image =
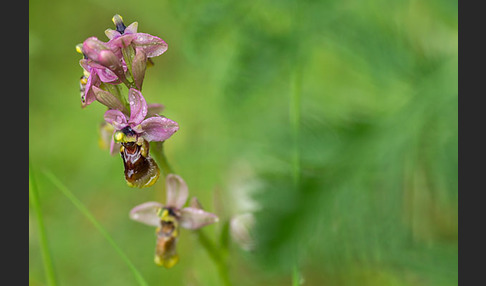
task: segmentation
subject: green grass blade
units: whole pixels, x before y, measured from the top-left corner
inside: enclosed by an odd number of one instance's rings
[[[294,191],[298,192],[300,187],[301,177],[300,131],[301,117],[301,102],[302,80],[302,69],[299,52],[299,46],[297,46],[295,52],[295,68],[292,74],[291,84],[291,91],[289,103],[289,116],[291,129],[292,147],[292,179],[294,187]],[[297,246],[295,249],[295,259],[292,274],[292,286],[300,286],[300,274],[298,270],[298,260],[299,255]],[[301,6],[296,6],[296,19],[300,18],[299,7]]]
[[[57,285],[57,282],[53,264],[50,251],[49,250],[45,228],[42,214],[38,191],[36,183],[32,166],[29,159],[29,200],[36,217],[39,236],[39,240],[42,258],[46,276],[47,281],[47,285],[53,286]]]
[[[129,267],[139,284],[146,286],[148,285],[140,273],[128,257],[122,250],[115,242],[109,234],[95,218],[85,206],[74,196],[72,192],[59,181],[56,176],[51,173],[52,172],[44,171],[46,177],[51,180],[53,184],[57,186],[62,192],[75,206],[95,227],[105,238]]]

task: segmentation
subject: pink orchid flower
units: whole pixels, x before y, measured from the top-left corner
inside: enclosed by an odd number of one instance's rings
[[[171,137],[179,128],[178,124],[174,121],[154,113],[153,109],[150,114],[149,111],[148,106],[140,91],[133,88],[128,91],[128,96],[130,108],[130,114],[129,118],[121,111],[117,109],[111,109],[105,112],[104,117],[106,122],[114,126],[115,131],[122,131],[127,136],[141,137],[149,142],[154,141],[164,141]],[[160,109],[160,105],[152,105],[152,108]],[[121,141],[119,137],[117,141]]]
[[[215,214],[204,211],[194,197],[190,207],[183,207],[188,199],[188,188],[185,182],[180,176],[173,174],[169,174],[166,178],[166,185],[167,199],[165,205],[152,201],[143,203],[133,208],[130,212],[129,217],[133,220],[151,226],[156,227],[157,240],[154,260],[156,264],[168,268],[173,267],[178,261],[178,255],[176,250],[176,246],[179,235],[179,227],[192,230],[198,229],[202,227],[219,221],[219,219]]]

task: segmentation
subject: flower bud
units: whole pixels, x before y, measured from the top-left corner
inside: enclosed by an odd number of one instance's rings
[[[86,56],[89,59],[109,69],[118,76],[121,80],[125,79],[125,74],[122,66],[121,61],[103,42],[99,40],[95,37],[90,37],[84,41],[82,51]]]

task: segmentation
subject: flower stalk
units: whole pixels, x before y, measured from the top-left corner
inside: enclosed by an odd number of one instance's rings
[[[153,156],[160,167],[165,177],[169,174],[174,173],[172,168],[169,164],[166,156],[164,150],[164,142],[151,142],[150,145],[150,149],[152,156]]]
[[[217,248],[212,240],[201,230],[197,230],[195,233],[200,244],[205,250],[208,254],[211,259],[215,264],[218,270],[218,273],[222,281],[225,286],[232,286],[230,278],[226,259],[222,252]]]

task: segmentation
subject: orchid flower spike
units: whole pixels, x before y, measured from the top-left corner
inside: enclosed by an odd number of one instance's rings
[[[134,187],[147,187],[153,185],[157,180],[159,176],[159,169],[156,163],[149,155],[149,142],[154,141],[164,141],[171,137],[179,128],[178,124],[174,121],[152,112],[149,114],[148,106],[140,91],[132,88],[129,91],[128,96],[130,107],[130,113],[129,117],[124,113],[117,109],[111,109],[105,112],[105,121],[114,127],[113,139],[111,145],[110,151],[112,154],[115,147],[115,143],[121,143],[120,152],[124,163],[125,171],[125,178],[129,186]],[[152,109],[161,109],[160,105],[152,105]],[[105,96],[110,96],[106,92]]]
[[[179,258],[176,249],[179,233],[179,228],[181,227],[186,229],[195,230],[207,225],[218,222],[219,218],[215,214],[204,211],[197,202],[193,200],[190,206],[183,208],[188,198],[188,188],[185,182],[180,176],[173,174],[169,174],[166,178],[166,185],[167,199],[165,205],[152,201],[143,203],[133,208],[130,212],[129,217],[133,220],[151,226],[156,227],[156,235],[157,237],[154,262],[158,265],[168,268],[172,267],[178,262]]]

